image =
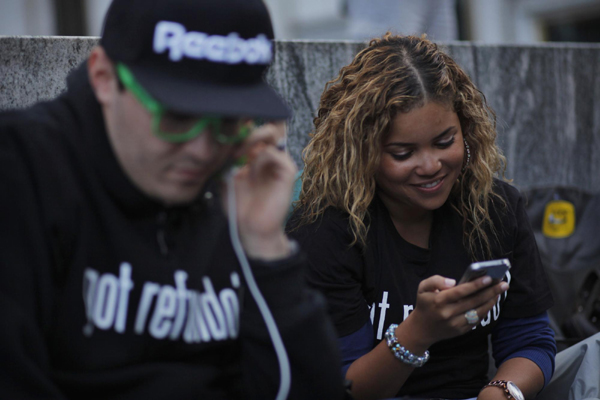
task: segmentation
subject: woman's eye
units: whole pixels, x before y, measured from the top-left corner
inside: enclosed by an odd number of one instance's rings
[[[444,149],[450,147],[455,141],[455,139],[454,134],[450,139],[443,141],[438,142],[436,145],[439,149],[440,148]]]
[[[408,152],[396,154],[397,153],[391,153],[391,155],[395,160],[402,161],[407,159],[412,155],[412,151],[410,151]]]

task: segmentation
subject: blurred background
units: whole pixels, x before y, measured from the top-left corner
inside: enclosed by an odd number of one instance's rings
[[[274,21],[276,38],[285,40],[298,39],[364,40],[390,30],[396,33],[411,34],[427,33],[429,37],[437,41],[465,40],[486,43],[523,44],[549,41],[600,42],[600,0],[265,0],[270,10]],[[103,16],[111,0],[0,0],[0,35],[25,35],[100,36]]]
[[[600,0],[266,0],[274,21],[276,38],[282,40],[335,40],[331,43],[279,43],[280,55],[266,77],[296,112],[289,124],[289,148],[298,165],[302,165],[300,154],[307,142],[324,84],[363,47],[364,43],[340,44],[340,40],[363,41],[390,31],[403,34],[426,34],[435,41],[447,42],[450,53],[475,80],[498,116],[499,143],[509,159],[507,174],[526,193],[529,213],[556,303],[550,314],[560,350],[600,331],[600,235],[595,235],[600,219],[600,44],[535,46],[543,42],[600,42]],[[11,38],[0,43],[0,109],[23,107],[40,100],[52,98],[64,90],[64,76],[86,57],[95,40],[30,40],[26,38]],[[0,0],[0,35],[32,36],[100,36],[104,15],[111,0]],[[567,224],[569,219],[554,217],[553,203],[570,203],[576,211],[573,217],[578,228],[567,237],[553,237],[542,230],[544,226]],[[481,43],[471,46],[456,41],[469,41]]]

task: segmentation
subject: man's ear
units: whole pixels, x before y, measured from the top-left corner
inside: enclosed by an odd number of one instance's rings
[[[110,101],[118,90],[118,85],[114,65],[104,50],[101,46],[97,46],[92,51],[88,59],[87,65],[89,81],[99,103],[105,106]]]

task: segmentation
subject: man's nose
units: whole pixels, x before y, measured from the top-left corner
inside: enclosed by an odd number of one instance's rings
[[[205,161],[209,161],[215,157],[222,149],[223,145],[216,141],[208,129],[205,129],[201,134],[184,144],[185,152],[198,159]]]

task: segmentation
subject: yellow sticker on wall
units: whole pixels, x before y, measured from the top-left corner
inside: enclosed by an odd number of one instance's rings
[[[548,202],[545,209],[542,229],[542,233],[549,238],[564,238],[573,234],[575,227],[575,209],[573,204],[567,201],[561,200],[557,200]]]

